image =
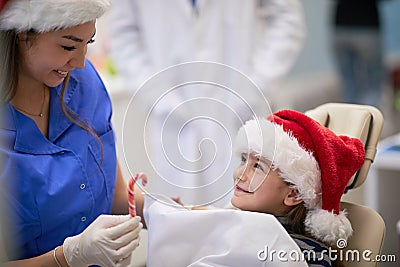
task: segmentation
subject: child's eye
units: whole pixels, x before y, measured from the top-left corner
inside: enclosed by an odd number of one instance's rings
[[[76,47],[72,46],[61,46],[64,50],[68,51],[72,51],[76,49]]]
[[[261,170],[262,171],[264,171],[264,169],[262,165],[257,163],[256,163],[254,167]]]
[[[244,155],[241,155],[241,161],[242,163],[246,163],[247,159]]]
[[[87,44],[91,44],[95,42],[95,39],[94,38],[90,39],[87,43]]]

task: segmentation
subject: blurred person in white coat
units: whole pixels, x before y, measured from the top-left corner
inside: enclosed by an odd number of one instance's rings
[[[248,76],[261,90],[268,100],[273,94],[273,83],[289,71],[301,50],[305,37],[305,24],[303,10],[299,0],[169,0],[114,0],[111,16],[110,46],[113,59],[127,89],[134,95],[147,79],[158,72],[173,65],[193,61],[211,61],[228,65]],[[188,109],[175,109],[174,116],[186,118],[177,121],[171,128],[166,129],[164,124],[169,113],[182,103],[191,99],[204,96],[225,103],[241,116],[241,122],[254,115],[247,109],[233,103],[231,92],[212,88],[198,89],[202,86],[189,88],[192,90],[178,90],[168,95],[169,100],[153,109],[150,124],[152,128],[149,138],[151,143],[150,160],[158,175],[165,179],[149,181],[152,189],[174,195],[173,191],[166,189],[167,184],[177,185],[180,190],[176,192],[186,201],[196,204],[207,204],[217,198],[210,195],[210,189],[206,186],[220,179],[224,181],[222,187],[230,187],[229,176],[235,165],[231,163],[231,143],[228,137],[236,133],[240,125],[234,113],[230,114],[211,104],[204,110],[204,103]],[[194,123],[189,124],[180,132],[183,122],[200,115],[203,109],[205,117],[212,117],[214,123],[209,120],[198,120]],[[252,96],[246,98],[247,104],[255,110],[261,105],[259,97],[251,92]],[[155,98],[146,96],[139,100],[147,107],[155,104]],[[207,197],[192,190],[195,186],[207,189]],[[217,196],[224,192],[220,185],[213,185]],[[168,153],[166,145],[176,146],[175,153]],[[201,142],[206,139],[210,140],[214,143]],[[161,141],[160,132],[164,134]],[[187,193],[182,188],[189,189]],[[264,109],[261,114],[266,114]]]

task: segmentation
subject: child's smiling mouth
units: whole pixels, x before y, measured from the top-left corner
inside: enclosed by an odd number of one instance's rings
[[[241,192],[249,194],[253,193],[252,192],[248,191],[237,185],[235,187],[235,192]]]

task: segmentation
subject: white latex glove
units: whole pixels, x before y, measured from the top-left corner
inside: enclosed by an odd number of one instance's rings
[[[129,266],[132,253],[139,244],[139,233],[142,228],[141,218],[137,216],[132,218],[128,215],[119,216],[113,215],[101,215],[80,234],[72,237],[68,237],[64,242],[63,247],[63,251],[68,264],[72,267],[81,267],[91,265],[98,265],[106,267],[116,266],[118,267]]]

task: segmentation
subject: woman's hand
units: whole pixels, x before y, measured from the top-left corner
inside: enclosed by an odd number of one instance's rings
[[[116,266],[121,267],[130,265],[131,257],[132,253],[139,244],[139,233],[142,228],[142,224],[140,222],[141,218],[137,216],[133,218],[128,215],[119,216],[115,215],[101,215],[80,234],[72,237],[68,237],[64,242],[63,247],[64,254],[67,261],[70,266],[78,267],[91,265],[110,266]]]

